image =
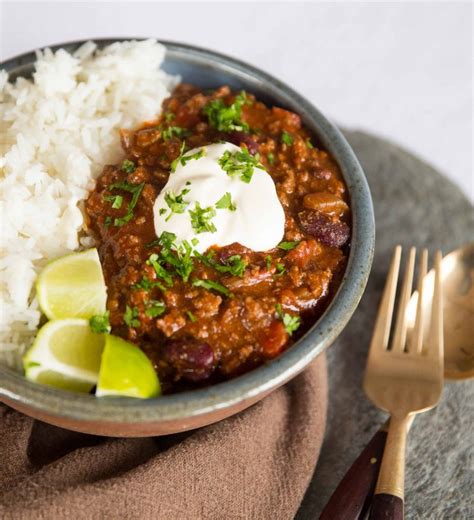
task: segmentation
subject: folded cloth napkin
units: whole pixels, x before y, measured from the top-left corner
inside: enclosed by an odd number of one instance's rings
[[[174,520],[223,519],[282,520],[294,517],[313,472],[324,435],[327,401],[326,361],[321,355],[307,370],[292,381],[246,411],[213,425],[191,432],[163,437],[145,438],[106,438],[71,432],[33,420],[0,404],[0,518],[6,519],[128,519],[159,519]]]

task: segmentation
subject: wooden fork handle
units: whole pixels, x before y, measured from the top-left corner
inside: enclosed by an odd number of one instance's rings
[[[364,516],[373,494],[377,480],[380,465],[384,449],[387,436],[387,428],[388,422],[381,429],[377,431],[365,448],[354,462],[345,475],[332,495],[325,507],[320,516],[320,520],[356,520]]]
[[[370,513],[369,520],[403,520],[404,516],[404,505],[403,501],[404,493],[404,480],[405,458],[407,431],[413,418],[407,415],[400,417],[391,416],[389,428],[384,452]]]

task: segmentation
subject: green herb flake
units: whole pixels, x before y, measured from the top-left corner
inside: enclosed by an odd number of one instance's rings
[[[272,257],[269,255],[268,254],[265,258],[266,266],[267,270],[270,270],[272,266]]]
[[[285,264],[280,263],[276,263],[275,265],[277,273],[279,273],[274,276],[281,276],[285,273],[286,269],[284,265]]]
[[[235,211],[236,210],[236,206],[232,201],[230,192],[226,192],[217,202],[214,206],[218,209],[227,209],[231,211]]]
[[[286,145],[290,146],[293,144],[294,140],[292,136],[288,133],[285,131],[282,132],[281,139],[282,143],[286,144]]]
[[[205,208],[201,208],[199,202],[195,202],[194,210],[189,209],[189,213],[191,217],[191,224],[196,233],[211,232],[213,233],[217,231],[216,226],[210,221],[215,217],[216,213],[215,209],[210,206]]]
[[[228,289],[224,286],[218,283],[211,280],[195,279],[192,284],[197,287],[201,287],[208,290],[214,290],[228,297],[232,297],[232,295]]]
[[[281,304],[278,304],[275,306],[277,315],[282,321],[286,331],[290,336],[298,329],[301,324],[301,318],[298,316],[294,316],[283,312]]]
[[[162,247],[159,256],[161,262],[165,262],[172,266],[178,276],[180,276],[186,283],[194,267],[192,258],[193,248],[187,241],[183,241],[178,248],[174,243],[176,235],[172,233],[164,231],[160,237],[160,244]]]
[[[193,323],[197,322],[197,318],[191,311],[187,311],[186,313],[192,323]]]
[[[185,195],[186,195],[190,192],[190,188],[184,188],[180,193],[176,195],[170,190],[166,192],[164,198],[166,203],[170,209],[169,213],[165,220],[165,221],[169,221],[173,213],[180,214],[184,213],[186,209],[190,202],[184,200]],[[162,215],[160,208],[159,214]]]
[[[170,122],[176,118],[175,114],[171,112],[169,112],[164,115],[166,122]]]
[[[122,171],[126,172],[127,173],[132,173],[135,171],[136,167],[135,163],[127,159],[123,161],[121,167]]]
[[[241,116],[242,106],[248,102],[245,92],[242,91],[239,95],[236,96],[234,101],[231,105],[226,105],[223,100],[219,98],[211,101],[204,106],[203,111],[204,115],[207,116],[209,124],[219,131],[224,132],[238,131],[245,132],[249,132],[249,125],[241,120]]]
[[[174,137],[178,137],[181,138],[185,137],[189,135],[189,131],[186,129],[181,127],[175,126],[170,126],[166,128],[160,128],[161,134],[162,137],[164,141],[166,141]]]
[[[268,155],[267,153],[267,159],[270,165],[274,165],[275,161],[275,158],[273,153],[269,153]]]
[[[107,230],[113,222],[113,220],[111,216],[107,216],[104,221],[104,225]]]
[[[240,255],[233,255],[224,262],[220,263],[214,260],[213,256],[213,251],[210,251],[207,255],[203,255],[198,253],[196,255],[205,265],[214,269],[219,272],[224,273],[229,273],[235,276],[242,277],[248,264]]]
[[[142,277],[142,279],[138,282],[137,283],[132,285],[131,288],[134,290],[142,290],[149,291],[154,288],[158,288],[164,292],[166,291],[166,288],[159,282],[155,280],[150,280],[146,277]]]
[[[92,316],[89,320],[89,324],[90,328],[94,333],[99,334],[106,334],[110,333],[111,329],[109,318],[109,313],[108,311],[101,315],[96,315]]]
[[[115,209],[120,209],[122,205],[123,201],[123,196],[119,195],[107,195],[103,197],[105,201],[112,202],[111,208]]]
[[[168,287],[173,287],[173,282],[172,277],[168,271],[160,264],[160,260],[157,254],[153,253],[149,258],[146,263],[154,268],[156,274],[159,278],[163,280]]]
[[[145,313],[148,317],[155,318],[163,314],[166,310],[166,306],[163,301],[154,300],[150,300],[147,304],[147,309],[146,307]]]
[[[218,162],[222,169],[231,177],[238,176],[244,183],[250,183],[254,172],[254,167],[263,168],[263,166],[259,161],[259,153],[252,157],[246,148],[242,148],[240,151],[233,152],[226,150],[220,158]]]
[[[308,138],[306,141],[306,145],[308,149],[314,149],[314,145],[312,144],[310,139]]]
[[[134,307],[130,308],[127,304],[126,309],[126,310],[123,316],[124,321],[127,326],[130,327],[138,327],[140,326],[140,322],[138,319],[138,307]]]
[[[137,203],[145,184],[144,182],[139,184],[133,184],[126,181],[111,184],[108,188],[111,192],[111,190],[119,189],[131,193],[132,195],[131,201],[128,203],[127,210],[126,214],[122,217],[114,219],[114,226],[119,227],[130,221],[133,217],[133,211]]]
[[[285,250],[291,250],[295,248],[295,247],[299,245],[300,241],[295,241],[291,242],[291,241],[286,242],[284,241],[277,245],[277,247],[280,249]]]
[[[177,158],[172,161],[171,166],[171,173],[175,172],[178,165],[180,164],[184,166],[191,160],[197,160],[205,156],[206,152],[205,153],[205,148],[202,148],[198,151],[193,154],[189,155],[185,155],[185,143],[183,142],[180,149],[180,152]]]

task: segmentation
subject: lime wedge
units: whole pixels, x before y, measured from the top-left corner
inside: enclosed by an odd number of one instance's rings
[[[26,378],[35,381],[66,389],[88,391],[97,383],[101,357],[105,341],[104,335],[92,333],[88,320],[78,319],[66,319],[64,320],[53,320],[45,324],[39,331],[32,346],[27,352],[23,359]]]
[[[86,251],[65,256],[55,260],[46,266],[37,279],[36,288],[39,303],[42,310],[49,319],[78,318],[88,319],[95,315],[103,315],[106,309],[106,288],[98,253],[96,249],[91,249]]]
[[[150,360],[137,346],[118,337],[107,334],[105,342],[96,393],[97,396],[108,396],[115,395],[142,398],[149,398],[158,396],[161,392],[159,380]]]

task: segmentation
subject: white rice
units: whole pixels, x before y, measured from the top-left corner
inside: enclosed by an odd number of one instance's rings
[[[117,130],[132,127],[159,114],[163,100],[177,83],[179,78],[168,75],[160,69],[166,49],[154,40],[116,43],[98,52],[92,41],[85,44],[72,55],[63,50],[38,52],[33,81],[20,78],[13,84],[9,83],[6,71],[0,70],[0,291],[1,298],[0,319],[0,362],[20,369],[22,355],[33,339],[40,320],[40,314],[34,292],[34,282],[38,272],[48,261],[80,248],[78,235],[83,225],[83,216],[77,204],[86,197],[105,164],[117,162],[123,155]]]

